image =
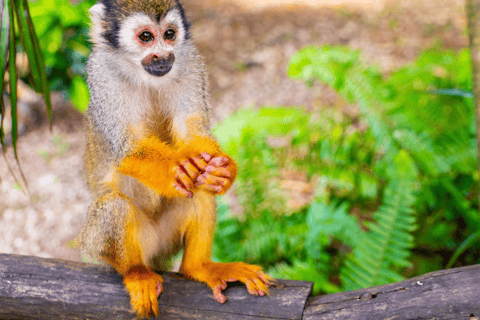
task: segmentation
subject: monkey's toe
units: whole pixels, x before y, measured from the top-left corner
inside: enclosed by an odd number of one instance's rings
[[[131,268],[124,277],[124,283],[130,295],[132,308],[137,312],[138,316],[144,318],[152,315],[159,316],[158,300],[158,296],[163,290],[162,284],[163,280],[161,276],[153,271],[143,266],[136,266]]]

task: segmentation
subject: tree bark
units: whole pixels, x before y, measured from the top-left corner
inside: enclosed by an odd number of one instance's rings
[[[27,256],[0,254],[0,319],[128,319],[135,319],[135,314],[131,311],[129,294],[125,291],[121,278],[114,270],[107,267],[76,262]],[[270,295],[261,297],[248,294],[246,287],[238,283],[230,283],[225,293],[228,300],[223,304],[217,303],[213,297],[211,289],[205,284],[184,279],[176,274],[163,273],[164,291],[159,297],[160,319],[166,320],[171,319],[250,320],[260,319],[264,320],[301,319],[306,300],[311,291],[312,283],[303,281],[279,280],[270,289]]]

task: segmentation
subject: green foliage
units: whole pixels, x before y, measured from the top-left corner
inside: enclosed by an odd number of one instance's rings
[[[352,59],[336,58],[334,53],[330,57],[336,62],[330,65],[342,64],[341,68],[332,67],[332,72],[342,86],[331,86],[350,102],[356,102],[376,141],[376,152],[381,155],[375,169],[380,174],[390,176],[386,169],[391,167],[392,158],[402,149],[414,160],[415,170],[419,172],[416,184],[420,187],[413,209],[420,213],[421,231],[417,232],[417,246],[441,250],[445,248],[452,250],[467,237],[477,231],[479,226],[478,204],[473,196],[478,193],[477,183],[478,178],[475,148],[475,127],[472,101],[467,93],[471,88],[470,61],[468,49],[456,54],[450,51],[430,50],[421,55],[414,64],[406,66],[394,72],[385,80],[375,68],[365,67],[359,58],[358,52],[351,50]],[[292,58],[291,68],[297,69],[296,74],[303,68],[296,61],[301,61],[301,55],[312,56],[313,48],[309,48]],[[317,49],[317,54],[322,56],[322,50],[333,52],[346,50],[343,47]],[[446,88],[456,90],[457,94],[437,94]],[[313,81],[308,72],[300,75],[307,82]],[[331,77],[317,78],[328,84]],[[473,253],[469,259],[475,260]]]
[[[449,51],[427,51],[414,62],[385,77],[376,69],[365,65],[359,52],[345,47],[307,47],[292,57],[288,70],[290,77],[304,80],[308,86],[326,83],[348,103],[358,105],[360,125],[334,109],[320,109],[310,114],[299,108],[265,108],[258,110],[243,110],[227,118],[215,131],[221,144],[239,163],[239,171],[236,191],[244,212],[233,214],[224,198],[220,208],[219,229],[215,241],[215,256],[222,260],[242,260],[262,265],[274,276],[315,281],[314,292],[333,292],[383,284],[446,266],[449,256],[443,261],[416,254],[412,260],[411,249],[450,252],[452,260],[449,265],[479,262],[476,253],[480,248],[478,233],[480,222],[476,200],[478,177],[475,150],[475,128],[470,90],[471,86],[469,56],[467,49],[457,54]],[[302,177],[302,185],[313,185],[310,196],[303,191],[309,202],[299,206],[290,205],[294,191],[285,187],[288,178],[285,172]]]
[[[349,256],[342,271],[341,277],[345,290],[350,290],[386,284],[404,279],[395,271],[395,267],[411,267],[411,263],[407,259],[410,254],[409,249],[413,248],[413,237],[411,233],[415,228],[415,219],[412,207],[415,198],[413,192],[412,180],[407,179],[393,180],[384,192],[384,203],[374,215],[375,223],[368,222],[366,225],[370,232],[361,234],[362,238],[353,255]]]
[[[45,73],[45,65],[43,56],[40,49],[37,36],[32,21],[27,0],[21,0],[17,1],[11,0],[2,0],[0,6],[0,68],[0,84],[2,96],[0,99],[0,144],[5,155],[6,150],[4,122],[6,112],[3,95],[5,91],[7,81],[11,104],[11,139],[15,158],[25,185],[27,184],[18,160],[17,147],[18,132],[17,105],[17,89],[18,73],[16,67],[16,57],[20,43],[27,56],[33,77],[33,84],[36,90],[43,95],[50,120],[51,118],[51,111],[50,92],[47,79]],[[8,166],[18,185],[18,180],[12,170]],[[8,80],[5,78],[8,72]]]
[[[90,50],[90,46],[88,34],[88,9],[97,1],[91,0],[84,0],[73,6],[69,0],[38,0],[30,4],[31,11],[34,24],[40,39],[40,43],[47,67],[48,78],[51,84],[51,90],[56,91],[62,91],[66,97],[72,102],[75,107],[81,111],[85,111],[88,105],[89,94],[85,79],[86,79],[86,63]]]

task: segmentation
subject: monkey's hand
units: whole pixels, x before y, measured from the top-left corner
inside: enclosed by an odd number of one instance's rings
[[[182,160],[178,166],[174,167],[175,177],[174,188],[186,198],[193,198],[193,192],[190,190],[195,187],[195,183],[197,179],[205,170],[207,166],[207,162],[203,158],[199,157],[194,157]]]
[[[153,271],[144,266],[138,265],[129,269],[124,276],[124,283],[131,297],[131,305],[137,313],[138,317],[145,318],[153,314],[158,317],[159,313],[158,301],[157,298],[163,290],[162,284],[163,280],[161,276]]]
[[[224,303],[227,299],[225,295],[222,294],[222,290],[225,290],[227,286],[227,282],[241,281],[245,284],[249,293],[255,295],[263,296],[268,294],[268,287],[273,279],[264,273],[260,266],[250,265],[242,262],[222,263],[218,263],[209,261],[211,262],[204,262],[201,266],[197,266],[194,270],[181,270],[181,272],[192,278],[205,283],[212,289],[215,300],[220,303]]]
[[[194,186],[218,194],[223,194],[230,188],[236,177],[237,171],[237,165],[233,159],[226,155],[222,155],[217,157],[212,157],[208,152],[203,152],[200,157],[208,163],[202,172],[197,178]]]

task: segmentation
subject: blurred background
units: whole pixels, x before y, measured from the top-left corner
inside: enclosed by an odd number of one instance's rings
[[[239,163],[239,175],[232,191],[218,199],[219,215],[214,251],[215,259],[222,261],[238,260],[261,265],[274,277],[314,281],[314,293],[329,293],[382,284],[440,269],[478,263],[480,250],[480,217],[478,213],[478,171],[475,144],[475,127],[471,86],[471,68],[463,0],[396,1],[380,0],[256,0],[215,1],[183,0],[187,15],[192,22],[192,38],[205,60],[210,82],[214,132],[222,146]],[[45,59],[52,97],[54,125],[50,133],[43,100],[29,86],[31,78],[24,53],[17,54],[17,64],[21,77],[19,85],[19,160],[29,186],[30,196],[26,195],[10,146],[5,160],[0,160],[0,252],[75,260],[82,260],[74,241],[85,220],[90,198],[83,175],[82,160],[85,139],[82,130],[82,114],[88,106],[85,66],[90,49],[88,38],[88,10],[96,1],[38,0],[28,3]],[[8,143],[10,118],[7,110],[5,125]],[[9,95],[2,93],[8,107]]]

